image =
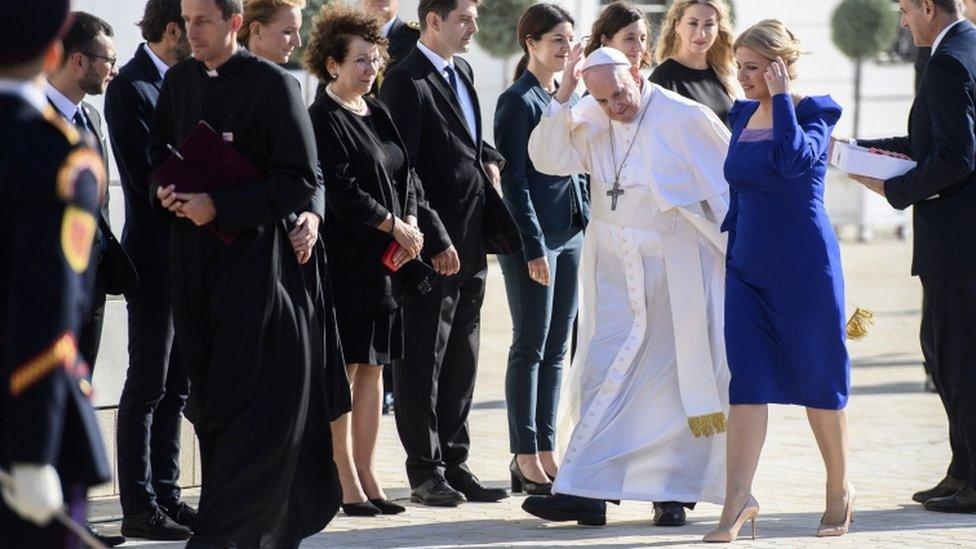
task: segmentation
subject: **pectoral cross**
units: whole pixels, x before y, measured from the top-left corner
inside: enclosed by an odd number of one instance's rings
[[[615,211],[617,203],[618,197],[626,193],[624,190],[619,184],[619,179],[615,178],[612,188],[606,192],[607,196],[611,197],[611,211]]]

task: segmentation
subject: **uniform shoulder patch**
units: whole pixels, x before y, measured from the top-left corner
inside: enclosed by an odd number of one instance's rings
[[[61,234],[61,241],[62,253],[70,268],[78,274],[84,273],[88,268],[97,228],[97,221],[94,215],[85,209],[69,204],[65,209],[62,221]]]
[[[420,30],[420,25],[418,21],[410,21],[406,23],[408,27],[415,30]]]
[[[75,145],[81,141],[81,135],[75,126],[67,121],[61,116],[50,105],[46,105],[42,112],[45,120],[58,129],[60,133],[64,136],[71,145]]]
[[[91,190],[78,188],[79,186],[88,183],[93,179],[96,185],[95,196],[98,205],[102,204],[106,192],[107,178],[104,164],[100,155],[94,150],[88,147],[77,147],[69,153],[58,170],[57,177],[57,195],[63,201],[69,203],[77,201],[79,193],[87,194]]]

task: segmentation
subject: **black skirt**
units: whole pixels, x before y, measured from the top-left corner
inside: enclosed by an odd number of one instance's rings
[[[403,358],[404,337],[401,308],[388,311],[362,312],[337,309],[337,320],[343,352],[346,364],[360,364],[389,365],[392,360],[399,360]]]

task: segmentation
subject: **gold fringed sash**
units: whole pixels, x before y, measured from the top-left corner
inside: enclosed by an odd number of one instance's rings
[[[851,316],[846,325],[846,334],[849,339],[856,341],[862,340],[868,333],[868,326],[874,324],[872,312],[866,309],[856,308],[855,312]]]
[[[724,413],[720,412],[705,415],[689,417],[688,422],[691,430],[696,438],[704,436],[709,437],[726,431],[727,425]]]

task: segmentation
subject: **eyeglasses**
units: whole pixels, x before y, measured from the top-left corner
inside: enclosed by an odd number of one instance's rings
[[[371,67],[377,70],[381,70],[386,64],[385,60],[379,57],[366,58],[358,58],[354,61],[359,69],[364,70]]]
[[[111,68],[115,68],[118,58],[116,57],[108,57],[88,52],[80,52],[84,55],[88,57],[101,59],[109,62]]]

